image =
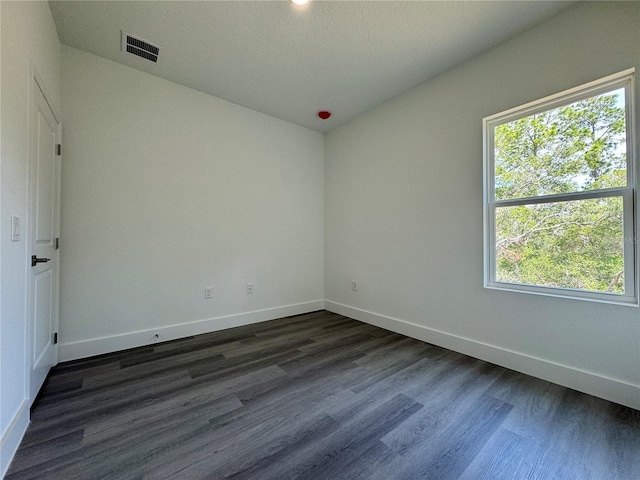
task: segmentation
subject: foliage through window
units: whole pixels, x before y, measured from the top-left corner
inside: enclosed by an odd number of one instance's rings
[[[631,143],[633,127],[632,120],[633,71],[627,71],[484,119],[485,141],[485,286],[633,304],[637,301],[635,246],[633,147]]]

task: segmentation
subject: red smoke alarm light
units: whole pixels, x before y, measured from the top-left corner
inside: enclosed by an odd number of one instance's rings
[[[327,119],[331,116],[331,112],[327,111],[319,111],[318,114],[319,118],[323,119],[321,120],[325,120]]]

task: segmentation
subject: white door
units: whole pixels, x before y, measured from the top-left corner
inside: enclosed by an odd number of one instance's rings
[[[31,86],[30,139],[28,238],[28,259],[29,277],[28,310],[29,322],[28,351],[31,368],[29,400],[33,403],[51,367],[57,363],[58,353],[54,335],[57,335],[58,319],[58,266],[57,241],[59,222],[59,162],[58,147],[60,135],[60,126],[44,95],[38,80],[34,75]]]

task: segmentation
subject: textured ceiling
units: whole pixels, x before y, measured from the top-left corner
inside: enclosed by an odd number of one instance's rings
[[[313,1],[304,8],[296,7],[286,0],[274,1],[215,1],[195,2],[173,1],[49,1],[61,42],[66,44],[276,117],[320,131],[326,132],[514,35],[552,16],[575,2],[559,1],[392,1]],[[119,50],[121,29],[162,46],[160,61],[155,65]],[[315,115],[318,110],[330,110],[333,116],[324,122]]]

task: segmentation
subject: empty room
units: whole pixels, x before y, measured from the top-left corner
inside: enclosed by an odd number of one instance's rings
[[[638,248],[640,144],[640,1],[43,1],[0,1],[0,479],[377,479],[510,479],[635,480],[640,478],[640,252]]]

